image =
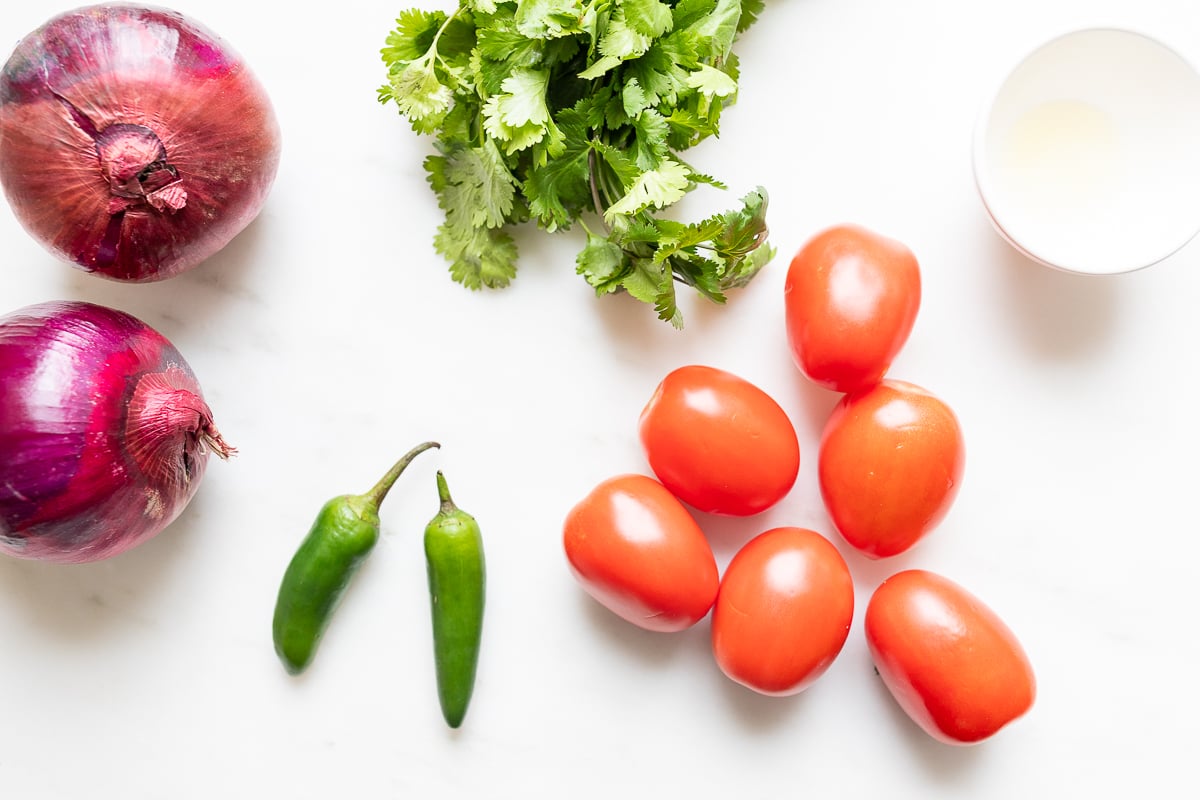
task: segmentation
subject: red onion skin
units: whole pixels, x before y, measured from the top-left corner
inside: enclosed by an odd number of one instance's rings
[[[0,547],[0,551],[16,557],[68,563],[88,562],[117,555],[156,535],[175,519],[193,497],[203,477],[210,451],[226,457],[231,451],[217,431],[194,374],[176,348],[159,333],[127,313],[85,302],[58,302],[29,306],[0,318]]]
[[[21,40],[0,74],[0,182],[20,224],[58,257],[94,274],[121,281],[141,282],[165,279],[195,266],[225,246],[259,214],[274,181],[280,154],[280,136],[275,113],[263,88],[239,56],[210,30],[172,10],[104,3],[60,14]],[[165,154],[165,168],[151,167],[158,144]],[[148,166],[146,184],[139,188],[138,175]],[[112,178],[114,164],[125,174]],[[108,146],[96,137],[107,132]],[[170,181],[172,189],[154,192]]]

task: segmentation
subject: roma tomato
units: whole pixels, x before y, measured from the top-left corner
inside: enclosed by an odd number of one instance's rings
[[[661,381],[639,417],[639,436],[650,467],[661,482],[680,499],[703,512],[744,517],[762,512],[782,499],[792,487],[798,475],[800,454],[798,439],[791,421],[778,403],[756,385],[721,369],[691,364],[672,371]]]
[[[798,251],[791,262],[785,283],[786,330],[793,357],[801,372],[817,384],[836,391],[848,392],[881,380],[910,334],[920,305],[921,285],[919,266],[914,254],[902,243],[857,225],[836,225],[817,234]]]
[[[1030,662],[1014,634],[995,613],[959,585],[939,575],[923,570],[906,570],[887,579],[875,591],[867,606],[864,625],[868,646],[880,676],[900,706],[924,730],[938,740],[953,744],[972,744],[988,738],[1030,709],[1036,697],[1036,681]]]
[[[848,636],[854,609],[853,582],[845,560],[830,541],[812,530],[785,526],[761,533],[737,551],[723,575],[712,617],[712,645],[716,661],[728,678],[765,695],[790,695],[806,689],[824,673],[839,654]]]
[[[965,450],[961,429],[955,414],[946,404],[923,388],[901,381],[885,380],[876,385],[845,396],[829,416],[821,436],[818,466],[820,492],[834,525],[847,542],[871,558],[891,557],[910,548],[944,518],[959,490],[965,462]]]
[[[718,571],[711,546],[690,513],[662,484],[647,476],[626,473],[603,481],[569,511],[564,524],[563,543],[570,569],[588,593],[604,606],[631,623],[652,631],[678,631],[690,627],[706,615],[715,600],[719,584]]]

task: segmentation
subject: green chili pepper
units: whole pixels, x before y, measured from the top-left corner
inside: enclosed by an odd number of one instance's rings
[[[474,688],[484,613],[486,574],[482,539],[477,521],[453,503],[444,477],[440,471],[436,474],[441,509],[426,527],[424,536],[432,614],[435,661],[439,699],[444,718],[450,727],[458,728],[464,719]]]
[[[379,508],[395,481],[417,455],[426,450],[441,446],[436,442],[424,442],[406,453],[367,494],[339,496],[327,502],[320,511],[313,525],[289,564],[282,581],[274,614],[273,635],[276,652],[290,674],[299,674],[310,664],[331,617],[354,574],[375,546],[380,532]]]

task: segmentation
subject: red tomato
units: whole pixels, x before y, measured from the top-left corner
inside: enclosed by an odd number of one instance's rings
[[[641,413],[638,432],[651,469],[667,488],[679,498],[703,512],[745,517],[766,510],[785,496],[798,476],[800,453],[796,432],[784,410],[760,388],[729,372],[706,366],[692,365],[675,369],[664,378]]]
[[[986,739],[1030,709],[1036,696],[1036,680],[1028,658],[1013,633],[994,612],[956,583],[926,570],[906,570],[887,579],[874,593],[865,612],[865,629],[868,646],[879,674],[898,703],[915,722],[934,738],[952,744],[970,744]]]
[[[904,244],[857,225],[837,225],[817,234],[800,249],[791,262],[785,284],[786,329],[796,366],[813,382],[836,391],[847,392],[880,381],[911,332],[921,300],[921,283],[918,261]]]
[[[678,631],[689,627],[708,614],[718,591],[718,571],[711,546],[690,513],[664,486],[646,475],[626,474],[605,480],[569,511],[564,524],[563,543],[571,571],[591,596],[621,617],[645,629],[656,631]]]
[[[818,472],[821,494],[836,528],[850,544],[872,558],[891,557],[910,548],[943,519],[958,492],[966,459],[963,438],[956,416],[946,404],[922,388],[902,381],[886,380],[877,385],[845,396],[827,420],[820,444]]]
[[[793,695],[807,688],[828,669],[844,645],[851,625],[854,605],[852,579],[846,563],[835,546],[815,531],[783,526],[762,533],[743,546],[731,560],[722,579],[712,618],[712,644],[716,661],[724,673],[733,680],[765,695]]]

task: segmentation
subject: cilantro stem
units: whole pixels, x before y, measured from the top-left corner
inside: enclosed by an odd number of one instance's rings
[[[594,210],[601,220],[608,234],[612,234],[612,229],[604,216],[604,207],[600,197],[596,168],[596,155],[595,150],[589,150],[588,155],[588,162],[589,182]]]
[[[438,52],[438,45],[441,37],[451,22],[457,18],[459,14],[463,9],[461,3],[445,20],[441,25],[433,37],[429,51],[431,52],[438,61],[442,62],[443,66],[448,66],[445,61]]]
[[[615,198],[621,197],[626,189],[618,184],[620,190],[614,190],[613,180],[618,177],[610,170],[605,171],[595,158],[596,150],[589,150],[589,183],[595,208],[598,214],[603,218],[605,213],[612,204]],[[606,139],[593,139],[593,144],[602,144],[611,147],[612,143]],[[605,226],[611,233],[611,227],[605,220]]]

